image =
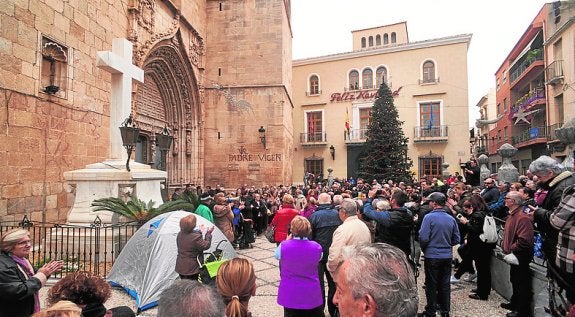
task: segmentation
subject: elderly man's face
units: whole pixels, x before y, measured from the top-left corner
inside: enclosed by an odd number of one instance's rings
[[[334,294],[333,303],[338,306],[340,316],[345,317],[370,316],[375,316],[375,307],[371,307],[366,300],[366,296],[363,296],[357,299],[354,299],[350,286],[346,278],[349,264],[346,260],[339,268],[337,272],[335,281],[337,286],[335,296]]]

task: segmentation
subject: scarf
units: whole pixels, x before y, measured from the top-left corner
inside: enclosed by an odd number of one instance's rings
[[[27,275],[27,279],[28,279],[34,275],[34,273],[31,265],[27,259],[18,257],[12,254],[10,254],[10,256],[16,263],[22,272],[23,272]],[[40,305],[39,296],[38,292],[34,292],[34,312],[38,312],[40,309]]]

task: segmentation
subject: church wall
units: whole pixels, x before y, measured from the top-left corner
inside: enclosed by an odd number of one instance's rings
[[[40,221],[44,216],[47,221],[65,221],[69,209],[73,202],[74,194],[63,178],[63,172],[82,168],[88,164],[102,161],[108,157],[109,125],[110,74],[97,68],[95,62],[97,51],[111,50],[112,39],[121,37],[130,39],[135,43],[134,52],[142,51],[139,61],[141,65],[147,51],[142,48],[149,40],[150,47],[163,36],[170,38],[180,29],[182,46],[193,56],[193,33],[205,39],[205,1],[183,1],[179,3],[146,0],[124,1],[39,1],[2,1],[0,7],[0,142],[0,221],[21,220],[26,213],[32,221]],[[53,40],[67,49],[67,65],[64,70],[60,91],[53,95],[43,92],[42,75],[42,36]],[[202,54],[193,66],[197,82],[201,84]],[[175,20],[177,10],[172,4],[178,5],[182,11],[180,21]]]

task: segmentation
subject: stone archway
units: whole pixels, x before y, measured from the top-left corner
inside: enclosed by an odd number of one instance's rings
[[[142,64],[145,74],[144,84],[139,85],[135,98],[136,120],[139,125],[141,135],[143,139],[141,152],[135,155],[154,167],[164,169],[168,172],[168,187],[178,187],[188,183],[202,184],[203,180],[202,157],[201,151],[203,147],[200,128],[201,116],[201,108],[199,88],[192,65],[186,55],[185,50],[181,47],[178,33],[173,38],[159,42],[152,48]],[[158,165],[157,163],[162,161],[161,154],[155,147],[155,135],[167,126],[174,138],[171,149],[165,155],[165,163]]]

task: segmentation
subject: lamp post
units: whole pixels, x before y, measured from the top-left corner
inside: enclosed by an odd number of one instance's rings
[[[166,163],[165,165],[166,157],[166,153],[171,147],[172,142],[174,137],[170,135],[169,129],[165,126],[160,133],[156,135],[156,143],[161,154],[159,170],[165,170],[166,168]]]
[[[126,118],[120,127],[121,134],[123,145],[126,148],[128,156],[126,163],[126,167],[127,171],[130,171],[129,164],[131,154],[138,140],[139,133],[139,129],[136,125],[131,114],[128,118]]]
[[[334,159],[335,161],[335,148],[332,144],[329,148],[329,151],[333,161]]]
[[[264,150],[266,147],[266,137],[265,133],[266,131],[264,127],[262,126],[258,129],[260,140],[264,147]]]

